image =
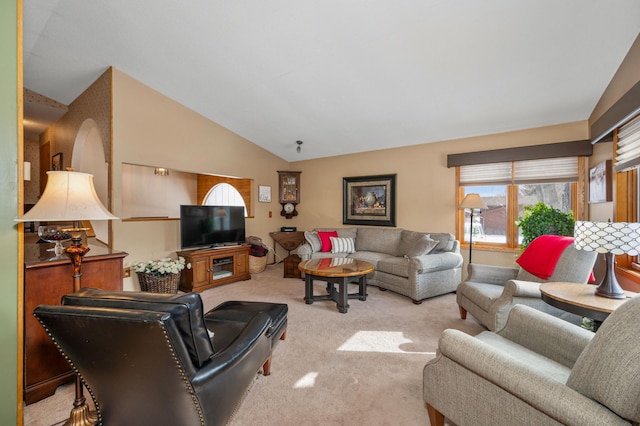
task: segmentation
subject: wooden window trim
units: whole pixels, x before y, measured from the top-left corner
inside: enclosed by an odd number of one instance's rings
[[[249,218],[253,217],[252,200],[251,192],[252,184],[252,180],[244,178],[236,178],[221,176],[197,174],[197,196],[198,204],[202,204],[207,195],[214,186],[220,183],[227,183],[233,186],[241,194],[247,210],[247,214]]]
[[[514,224],[519,215],[518,210],[518,185],[513,183],[507,186],[507,232],[505,244],[481,242],[474,242],[474,246],[483,250],[500,251],[515,251],[519,250],[517,226],[508,226],[508,224]],[[571,189],[572,196],[571,203],[571,208],[574,213],[576,220],[583,220],[586,216],[586,194],[585,190],[587,166],[586,165],[586,157],[578,156],[578,182],[571,182]],[[460,241],[461,247],[468,247],[468,243],[464,242],[464,210],[457,208],[456,217],[456,237]],[[464,197],[464,189],[460,184],[460,166],[456,167],[456,206],[460,205]],[[512,180],[514,173],[514,162],[512,162]]]

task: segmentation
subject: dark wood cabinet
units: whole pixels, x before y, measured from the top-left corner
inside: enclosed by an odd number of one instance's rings
[[[183,270],[181,275],[180,290],[187,292],[195,291],[200,292],[206,289],[238,281],[252,279],[249,270],[249,245],[239,245],[212,249],[205,249],[182,251],[177,252],[177,255],[185,258],[186,262],[191,264],[191,268],[187,268]]]
[[[56,257],[45,249],[52,247],[52,244],[26,244],[25,248],[24,327],[24,398],[27,405],[54,394],[57,387],[73,379],[74,375],[66,360],[62,357],[42,327],[32,314],[34,309],[40,304],[59,305],[63,295],[73,292],[73,268],[69,259],[65,257]],[[128,254],[92,245],[90,250],[83,260],[81,269],[82,275],[81,280],[82,286],[112,290],[122,290],[123,280],[123,258]]]

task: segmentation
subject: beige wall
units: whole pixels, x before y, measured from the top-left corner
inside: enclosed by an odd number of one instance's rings
[[[284,225],[295,226],[302,230],[322,226],[342,226],[342,177],[397,173],[397,226],[414,230],[455,232],[455,170],[446,168],[446,155],[455,153],[588,139],[590,122],[584,121],[500,134],[490,135],[314,160],[289,163],[161,94],[114,68],[112,72],[113,108],[113,189],[112,212],[122,217],[122,163],[165,167],[186,172],[218,174],[252,179],[256,199],[258,185],[270,185],[273,190],[273,202],[259,204],[255,198],[253,218],[247,219],[247,234],[260,236],[270,245],[274,244],[268,234]],[[113,248],[129,252],[125,265],[175,254],[179,246],[178,221],[114,222]],[[277,203],[277,170],[301,170],[301,203],[298,207],[299,215],[287,221],[279,215],[280,207]],[[630,80],[639,78],[633,72],[633,61],[627,58],[598,107],[608,107],[631,86]],[[479,263],[512,265],[516,253],[499,253],[475,249],[474,259]],[[612,212],[611,203],[589,206],[589,213],[596,218],[608,217]],[[612,156],[607,144],[596,146],[590,165]],[[632,60],[640,51],[637,40],[630,54]],[[124,288],[135,288],[138,282],[127,279]],[[279,258],[287,254],[277,247]],[[598,114],[595,110],[590,120],[597,119]],[[462,255],[468,256],[466,248]]]
[[[254,179],[254,191],[258,185],[271,185],[274,193],[272,203],[255,203],[255,218],[247,219],[247,234],[261,236],[269,245],[274,244],[267,234],[284,225],[295,226],[302,230],[318,227],[342,226],[342,177],[397,173],[397,226],[413,230],[455,233],[455,170],[446,167],[446,155],[454,153],[580,140],[588,138],[588,126],[586,121],[506,133],[299,162],[290,164],[118,71],[113,70],[113,121],[114,159],[113,164],[114,214],[122,216],[122,163],[163,166],[182,171],[219,174]],[[179,247],[179,230],[177,221],[116,222],[114,226],[114,248],[129,252],[125,264],[172,255]],[[288,220],[279,215],[280,207],[277,203],[277,170],[301,170],[301,199],[298,216]],[[474,258],[479,263],[513,265],[514,253],[499,253],[476,250]],[[126,287],[136,287],[135,280],[126,283]],[[277,248],[280,258],[287,253]],[[274,217],[268,218],[270,210]]]
[[[632,87],[640,80],[640,34],[634,42],[626,56],[594,109],[589,119],[590,126],[596,121],[617,101]]]
[[[301,170],[301,203],[298,208],[299,216],[290,220],[290,224],[301,229],[311,229],[315,227],[325,227],[342,226],[342,177],[397,173],[397,227],[420,231],[455,233],[455,192],[455,169],[446,167],[447,154],[531,145],[552,143],[587,139],[588,134],[587,121],[560,125],[435,143],[292,163],[290,169]],[[474,249],[474,262],[511,266],[514,260],[514,253],[498,253]],[[462,254],[467,258],[469,252],[465,249]]]
[[[113,69],[113,214],[122,217],[122,163],[156,166],[162,166],[181,171],[225,175],[252,179],[254,186],[254,217],[247,219],[247,234],[262,237],[265,242],[272,244],[268,234],[286,224],[279,214],[280,209],[275,192],[271,203],[257,203],[257,185],[269,185],[277,192],[277,170],[289,170],[288,163],[236,134],[207,119],[121,72]],[[128,252],[129,256],[125,258],[125,265],[167,256],[175,256],[175,251],[179,249],[179,224],[177,220],[168,221],[114,222],[114,248]],[[137,280],[126,279],[125,289],[137,288]]]
[[[96,122],[105,151],[105,158],[109,162],[110,154],[111,128],[111,69],[104,73],[69,105],[67,113],[43,133],[40,137],[40,145],[50,141],[52,156],[60,152],[63,152],[63,168],[71,167],[74,143],[78,134],[79,129],[85,120],[92,119]]]

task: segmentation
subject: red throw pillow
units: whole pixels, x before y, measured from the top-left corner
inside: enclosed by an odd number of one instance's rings
[[[324,252],[330,252],[332,248],[332,243],[331,245],[330,237],[338,237],[337,231],[318,231],[318,235],[321,241],[321,251]]]

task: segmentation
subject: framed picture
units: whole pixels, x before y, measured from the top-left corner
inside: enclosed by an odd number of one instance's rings
[[[59,153],[55,154],[52,158],[52,166],[51,170],[56,171],[62,171],[63,169],[63,153]]]
[[[613,201],[612,194],[612,160],[607,160],[599,163],[589,170],[589,203],[600,203]]]
[[[386,226],[395,226],[396,220],[395,202],[396,200],[396,174],[390,175],[382,175],[351,177],[347,177],[343,178],[343,224],[365,225]]]
[[[259,188],[259,202],[271,202],[271,186],[266,186],[260,185]]]

